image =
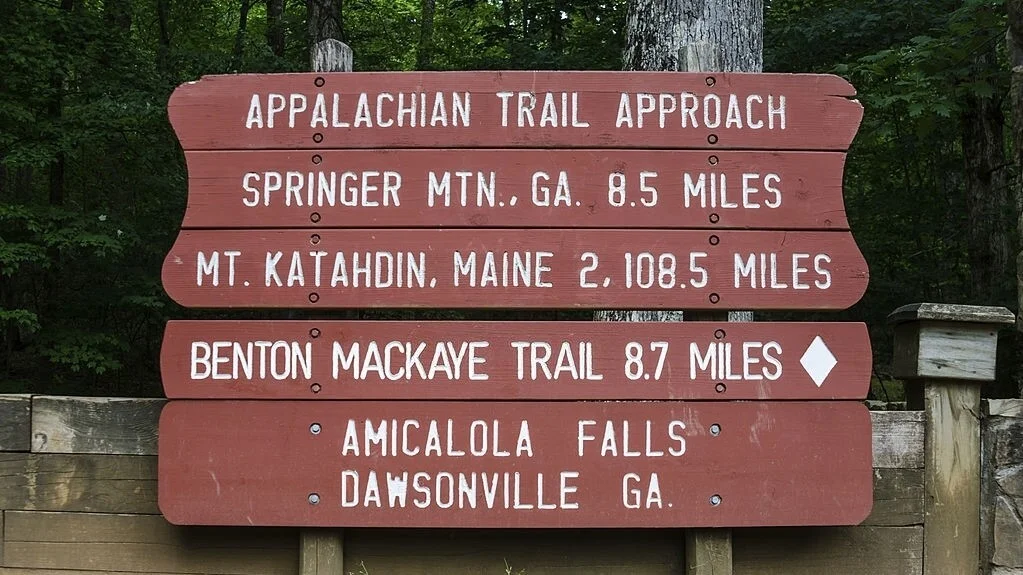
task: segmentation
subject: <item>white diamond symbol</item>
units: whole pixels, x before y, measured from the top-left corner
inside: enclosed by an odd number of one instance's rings
[[[837,363],[836,359],[821,337],[817,336],[812,342],[802,356],[800,362],[805,371],[810,375],[817,387],[821,386]]]

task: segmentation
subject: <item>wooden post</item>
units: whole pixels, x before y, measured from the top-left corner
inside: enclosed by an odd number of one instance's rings
[[[343,551],[344,529],[327,529],[305,528],[300,531],[300,575],[342,575],[344,571]],[[353,51],[348,45],[336,39],[328,38],[314,44],[310,58],[314,72],[353,72]]]
[[[924,575],[974,574],[980,567],[980,388],[982,383],[995,380],[997,329],[1015,323],[1015,316],[1006,308],[921,303],[900,307],[888,317],[895,329],[894,374],[922,392],[925,421],[925,456]]]

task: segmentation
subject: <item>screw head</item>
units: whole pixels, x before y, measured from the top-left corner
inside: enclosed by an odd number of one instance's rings
[[[716,437],[720,434],[721,430],[721,428],[719,424],[712,424],[710,427],[710,431],[711,435]]]
[[[310,493],[308,496],[308,502],[312,505],[317,505],[320,501],[320,496],[316,493]]]
[[[710,504],[713,506],[717,506],[721,504],[722,502],[722,498],[719,494],[715,494],[711,496],[710,500]]]
[[[318,435],[321,431],[321,425],[318,423],[313,423],[310,427],[310,432],[314,435]]]
[[[718,393],[723,393],[725,392],[727,388],[725,384],[720,382],[715,385],[715,391]]]

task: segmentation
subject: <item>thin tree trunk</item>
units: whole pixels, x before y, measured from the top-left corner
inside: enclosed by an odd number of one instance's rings
[[[285,32],[283,22],[285,4],[285,0],[266,0],[267,18],[267,42],[273,54],[278,58],[283,58],[285,53],[286,41]]]
[[[63,150],[59,150],[50,166],[49,177],[49,204],[56,206],[63,205],[65,197],[64,185],[65,181],[65,175],[66,155]],[[59,125],[62,118],[64,93],[66,88],[65,84],[67,79],[63,62],[56,64],[51,79],[51,87],[53,94],[48,105],[48,116],[55,125]],[[60,0],[61,18],[66,21],[56,29],[55,40],[56,52],[59,54],[67,52],[68,39],[66,35],[67,19],[71,18],[75,5],[74,0]]]
[[[564,0],[553,0],[550,22],[550,42],[551,50],[556,61],[559,59],[564,48],[564,29],[562,20],[562,16]]]
[[[242,0],[239,13],[239,22],[235,38],[232,56],[232,67],[236,70],[240,69],[243,61],[244,53],[244,43],[247,27],[248,15],[251,9],[254,0]]]
[[[420,35],[417,53],[417,70],[428,70],[432,68],[433,43],[434,17],[436,5],[436,0],[421,0],[421,18]]]
[[[169,0],[156,0],[156,6],[158,29],[157,64],[157,69],[163,73],[167,73],[171,41],[169,23]]]
[[[1017,244],[1023,247],[1023,0],[1009,0],[1006,2],[1008,15],[1007,48],[1011,68],[1010,105],[1012,116],[1012,130],[1011,139],[1014,152],[1013,157],[1014,169],[1011,179],[1011,194],[1015,207],[1015,214],[1017,218]],[[1016,255],[1016,292],[1018,316],[1014,350],[1016,355],[1013,374],[1016,396],[1023,397],[1023,316],[1023,258],[1023,250]]]

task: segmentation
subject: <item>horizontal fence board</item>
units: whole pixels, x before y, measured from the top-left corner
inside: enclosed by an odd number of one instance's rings
[[[924,464],[923,450],[924,440],[924,417],[922,411],[871,411],[873,434],[874,468],[923,468]]]
[[[426,147],[595,147],[847,150],[859,126],[863,112],[851,84],[838,76],[803,74],[728,74],[724,73],[488,71],[482,72],[389,72],[210,75],[177,87],[168,104],[168,115],[184,150],[232,149]],[[649,110],[640,124],[640,105]],[[398,114],[399,104],[409,112]]]
[[[859,301],[868,283],[868,267],[850,232],[587,230],[459,230],[391,229],[371,230],[183,230],[162,265],[163,287],[173,300],[186,307],[357,308],[439,307],[462,308],[844,309]]]
[[[865,323],[796,323],[638,322],[634,323],[568,322],[199,321],[171,321],[167,324],[161,349],[161,374],[165,393],[169,398],[250,399],[702,399],[862,399],[867,395],[872,368],[870,343]]]
[[[81,397],[35,396],[32,401],[32,425],[33,451],[46,453],[149,454],[155,451],[157,435],[153,422],[158,420],[159,414],[165,401],[160,399],[91,398]]]
[[[4,567],[0,566],[0,575],[96,575],[97,571],[76,569],[32,569],[20,567]],[[180,573],[173,573],[166,571],[111,571],[105,568],[99,575],[184,575]],[[211,573],[203,573],[203,575],[230,575],[226,573]]]
[[[738,575],[819,575],[824,572],[833,575],[914,575],[922,573],[923,541],[923,527],[845,527],[746,529],[733,530],[733,574]]]
[[[367,227],[685,228],[848,229],[842,190],[844,153],[780,152],[589,150],[364,150],[276,151],[188,152],[188,202],[182,228]]]
[[[924,514],[923,506],[924,492],[923,470],[917,469],[876,468],[874,472],[873,510],[863,525],[894,526],[907,526],[923,524]]]
[[[31,446],[31,395],[0,395],[0,452],[20,452],[29,451]]]
[[[870,513],[872,485],[869,415],[858,402],[487,402],[407,402],[209,401],[174,400],[162,412],[159,453],[160,509],[175,524],[378,527],[399,524],[410,527],[638,527],[859,524]]]
[[[363,565],[369,574],[408,575],[458,574],[473,575],[505,575],[510,566],[512,573],[574,575],[608,574],[619,575],[676,575],[682,570],[682,531],[673,529],[639,530],[612,529],[588,530],[569,529],[528,531],[509,529],[496,530],[396,529],[350,529],[345,531],[345,572],[359,573]]]
[[[8,512],[5,546],[5,561],[8,566],[32,568],[147,571],[162,571],[179,573],[270,574],[294,574],[298,568],[297,535],[295,530],[251,528],[223,529],[181,529],[168,524],[162,517],[151,515],[118,515],[87,513]]]
[[[157,457],[102,455],[27,454],[0,454],[0,509],[16,510],[65,511],[122,513],[157,513]]]

